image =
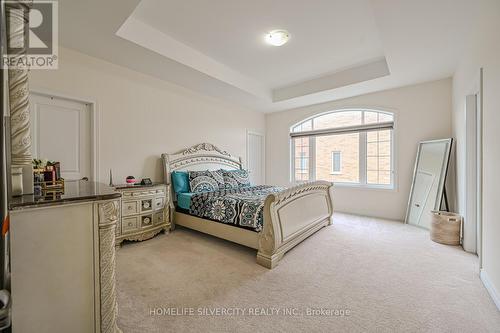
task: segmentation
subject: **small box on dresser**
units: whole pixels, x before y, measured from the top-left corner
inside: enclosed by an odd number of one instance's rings
[[[152,238],[163,230],[168,234],[171,226],[170,219],[170,215],[168,203],[170,194],[168,188],[165,184],[155,184],[151,185],[117,186],[116,190],[122,193],[122,197],[120,206],[121,210],[121,216],[116,233],[116,245],[119,246],[124,240],[137,241],[142,241]]]

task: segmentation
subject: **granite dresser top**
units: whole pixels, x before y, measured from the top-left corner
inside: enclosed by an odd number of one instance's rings
[[[117,192],[115,189],[104,184],[90,181],[65,181],[64,193],[42,196],[28,195],[24,195],[10,198],[9,203],[9,210],[18,210],[38,207],[62,205],[70,203],[116,199],[121,197],[121,193]]]

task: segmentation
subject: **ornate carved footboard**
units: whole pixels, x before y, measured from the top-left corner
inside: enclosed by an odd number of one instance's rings
[[[264,227],[259,238],[259,247],[257,255],[257,262],[265,267],[270,268],[275,267],[286,252],[305,239],[323,227],[331,224],[333,211],[332,198],[332,183],[324,181],[318,181],[301,184],[290,188],[280,193],[269,195],[266,200],[264,208]]]

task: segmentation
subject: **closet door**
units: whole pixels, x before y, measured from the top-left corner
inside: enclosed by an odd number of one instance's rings
[[[260,185],[265,183],[265,144],[264,135],[256,132],[248,131],[247,134],[247,167],[249,171],[250,175],[250,181],[252,185]]]

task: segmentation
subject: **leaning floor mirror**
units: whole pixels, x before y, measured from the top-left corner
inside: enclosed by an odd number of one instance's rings
[[[407,210],[406,219],[406,223],[429,229],[431,223],[432,211],[441,209],[444,198],[445,210],[448,210],[448,205],[445,185],[453,138],[439,140],[423,141],[419,143],[412,184]]]

